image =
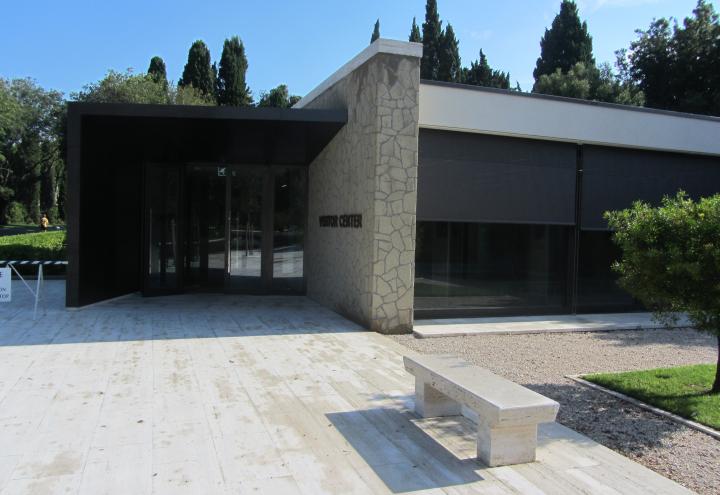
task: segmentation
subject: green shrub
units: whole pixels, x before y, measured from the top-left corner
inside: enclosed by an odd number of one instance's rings
[[[11,201],[7,206],[5,212],[5,223],[10,224],[21,224],[32,223],[29,220],[28,213],[24,205],[15,201]]]
[[[50,232],[45,232],[15,235],[5,236],[0,237],[0,260],[67,260],[64,231],[54,231]]]

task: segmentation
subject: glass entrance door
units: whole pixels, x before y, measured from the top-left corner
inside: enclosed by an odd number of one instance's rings
[[[192,291],[258,293],[287,293],[296,294],[304,292],[304,237],[306,226],[307,170],[303,167],[259,165],[218,166],[213,164],[173,165],[147,165],[145,200],[145,270],[143,291],[146,295]]]
[[[145,179],[145,218],[144,241],[146,252],[144,267],[144,279],[143,292],[147,295],[158,295],[178,292],[182,288],[181,213],[181,174],[177,167],[161,165],[149,165],[146,170]]]
[[[264,213],[269,207],[266,193],[269,167],[239,166],[231,168],[228,178],[229,200],[228,225],[229,239],[227,248],[229,265],[227,271],[226,288],[231,291],[259,291],[266,287],[267,272],[265,254],[268,248],[267,223]]]
[[[226,167],[195,165],[186,167],[186,231],[185,288],[199,290],[222,290],[225,282],[226,264]]]
[[[307,213],[306,208],[307,187],[306,180],[306,169],[299,167],[279,167],[274,170],[273,177],[273,212],[272,225],[273,239],[272,254],[273,258],[272,271],[272,290],[281,293],[300,293],[304,291],[304,243]]]

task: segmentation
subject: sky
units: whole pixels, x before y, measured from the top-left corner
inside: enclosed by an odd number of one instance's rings
[[[247,79],[255,97],[281,83],[287,84],[292,94],[304,95],[367,46],[376,19],[380,18],[382,38],[407,40],[413,16],[420,26],[424,18],[425,0],[307,0],[303,1],[183,0],[125,0],[113,2],[97,0],[0,0],[0,78],[32,77],[44,88],[60,90],[68,96],[90,82],[99,81],[108,70],[145,72],[152,56],[159,55],[166,61],[169,79],[176,81],[181,76],[190,46],[195,39],[205,40],[214,60],[219,60],[224,39],[238,34],[244,43],[249,63]],[[532,72],[540,52],[539,41],[559,9],[560,0],[438,0],[438,10],[444,26],[449,21],[458,37],[463,65],[469,65],[482,48],[493,68],[510,72],[512,82],[518,81],[524,90],[532,89]],[[581,17],[586,20],[593,39],[596,61],[614,62],[614,51],[630,45],[638,28],[646,29],[653,18],[674,17],[681,19],[691,14],[697,0],[578,0]]]

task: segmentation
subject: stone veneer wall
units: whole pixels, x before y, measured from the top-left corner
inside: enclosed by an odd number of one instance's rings
[[[307,104],[304,108],[348,108],[348,123],[312,163],[309,170],[309,211],[305,277],[310,297],[369,328],[384,333],[408,332],[412,329],[415,249],[415,224],[417,179],[420,61],[417,57],[379,52]],[[319,227],[319,216],[362,213],[364,223],[361,229]]]

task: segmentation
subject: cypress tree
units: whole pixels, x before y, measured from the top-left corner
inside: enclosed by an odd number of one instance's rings
[[[441,81],[452,82],[460,82],[462,71],[459,50],[459,44],[452,27],[449,22],[441,38],[440,49],[438,53],[438,68],[437,79]]]
[[[508,73],[492,69],[488,63],[487,58],[481,48],[479,55],[479,60],[471,62],[471,67],[463,69],[463,82],[466,84],[479,86],[490,87],[505,89],[509,89],[510,85],[510,77]]]
[[[184,68],[182,76],[178,82],[178,86],[192,86],[204,95],[214,95],[214,79],[212,71],[210,53],[207,47],[203,41],[197,40],[192,45],[188,54],[188,60]]]
[[[436,0],[427,0],[426,9],[425,21],[422,26],[423,56],[421,62],[421,78],[429,80],[437,80],[439,67],[439,55],[442,33],[442,27],[437,8],[437,4]]]
[[[373,32],[371,36],[370,43],[371,44],[375,41],[380,38],[380,23],[379,18],[378,18],[375,23]]]
[[[422,42],[422,38],[420,32],[420,30],[416,22],[416,18],[414,16],[410,34],[409,39],[410,42],[416,42],[420,43]]]
[[[595,67],[595,61],[593,55],[592,38],[588,33],[586,22],[581,22],[577,6],[573,0],[563,0],[560,7],[560,11],[553,20],[551,28],[546,30],[540,42],[541,54],[536,63],[536,67],[533,73],[536,83],[542,75],[552,75],[558,68],[565,74],[580,61],[588,68]]]
[[[250,90],[246,83],[246,74],[248,63],[245,54],[244,46],[237,35],[233,37],[225,40],[218,70],[217,85],[217,97],[219,105],[247,106],[252,104],[252,98]]]
[[[151,76],[154,81],[162,84],[164,88],[168,87],[167,75],[166,70],[166,66],[162,58],[158,56],[155,56],[151,59],[147,73]]]

